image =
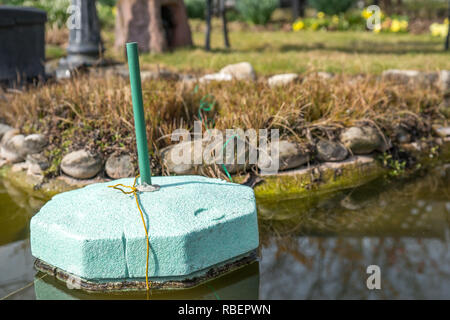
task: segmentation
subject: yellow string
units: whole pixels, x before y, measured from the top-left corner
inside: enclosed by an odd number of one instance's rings
[[[134,195],[138,209],[140,213],[141,217],[143,223],[146,236],[147,244],[146,268],[146,276],[145,274],[146,282],[146,288],[148,292],[149,290],[148,273],[149,263],[148,265],[149,255],[149,238],[147,230],[147,227],[144,218],[143,213],[140,206],[137,194],[138,191],[136,187],[136,183],[139,176],[140,175],[136,175],[133,185],[134,186],[127,186],[122,184],[118,184],[111,186],[107,186],[113,188],[120,191],[125,194],[134,194]],[[131,189],[131,191],[126,191],[120,188],[119,187],[119,186],[125,188]]]

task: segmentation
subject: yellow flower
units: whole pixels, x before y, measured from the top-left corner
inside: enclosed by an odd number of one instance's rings
[[[317,18],[322,19],[325,17],[325,13],[323,12],[318,12],[317,14]]]
[[[380,33],[382,29],[382,28],[381,24],[376,24],[374,27],[373,32],[376,33]]]
[[[448,32],[448,27],[446,24],[442,24],[434,23],[430,26],[430,29],[432,36],[439,37],[446,37]]]
[[[339,23],[339,16],[335,15],[333,15],[332,18],[332,23],[337,24]]]
[[[312,31],[313,30],[317,30],[319,27],[319,23],[318,22],[314,22],[311,26]]]
[[[296,21],[293,25],[293,30],[295,31],[299,31],[303,29],[305,25],[303,21],[301,20]]]
[[[373,13],[372,12],[367,10],[368,9],[364,9],[361,14],[363,18],[367,19],[366,20],[370,18],[371,17]]]
[[[408,25],[408,21],[404,20],[403,19],[400,23],[400,27],[401,31],[407,31],[408,27],[409,23]]]
[[[396,19],[394,19],[391,24],[390,29],[390,31],[395,33],[400,31],[401,27],[401,26],[400,22]]]
[[[112,9],[112,12],[115,17],[117,13],[117,8],[115,5]]]

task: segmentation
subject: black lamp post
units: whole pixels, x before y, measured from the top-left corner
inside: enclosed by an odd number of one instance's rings
[[[104,49],[100,34],[100,25],[96,9],[96,0],[71,0],[71,8],[74,9],[71,17],[69,35],[69,44],[67,50],[67,57],[60,60],[60,72],[70,72],[72,70],[82,66],[91,66],[99,63]]]
[[[450,42],[450,0],[448,2],[448,12],[447,16],[449,21],[449,25],[446,39],[445,46],[445,50],[447,51],[449,50]]]
[[[213,0],[206,0],[206,23],[205,46],[205,50],[208,51],[211,49],[210,43],[211,33],[211,21],[213,14],[213,4]],[[226,7],[225,0],[218,0],[219,9],[219,13],[221,17],[222,21],[223,34],[225,47],[228,48],[230,47],[230,43],[228,35],[227,23],[226,12]]]

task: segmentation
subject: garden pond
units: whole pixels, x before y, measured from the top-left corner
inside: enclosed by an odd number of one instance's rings
[[[408,178],[379,179],[363,186],[345,190],[317,199],[296,199],[266,202],[258,201],[260,236],[259,261],[192,289],[172,291],[153,290],[147,298],[146,293],[123,293],[93,294],[74,289],[50,276],[36,272],[33,266],[34,260],[30,252],[29,223],[31,218],[45,202],[24,193],[10,185],[7,180],[0,180],[0,299],[229,299],[450,299],[450,165],[443,165]],[[381,277],[381,289],[369,290],[367,286],[367,268],[371,265],[379,266]]]

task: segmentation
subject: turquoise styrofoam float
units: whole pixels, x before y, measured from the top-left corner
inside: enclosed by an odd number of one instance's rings
[[[203,278],[209,270],[219,267],[222,263],[231,261],[250,255],[259,244],[255,197],[252,189],[246,186],[199,176],[169,176],[152,178],[161,188],[156,192],[144,192],[139,194],[139,199],[148,228],[150,246],[149,267],[149,278],[152,283],[159,285],[169,282],[174,287],[185,287],[177,283]],[[107,186],[117,183],[132,185],[134,179],[122,179],[111,182],[96,184],[55,196],[31,219],[31,248],[33,256],[46,263],[70,274],[92,282],[126,282],[135,281],[142,282],[146,271],[146,238],[141,219],[133,195],[126,195]]]
[[[134,185],[134,179],[130,178],[92,185],[54,196],[31,220],[31,252],[37,259],[35,265],[38,270],[51,274],[77,288],[93,291],[148,289],[147,280],[155,288],[187,288],[217,277],[254,261],[259,243],[257,216],[254,192],[250,187],[221,180],[198,176],[183,176],[151,177],[142,100],[137,43],[131,43],[127,45],[140,175],[136,194],[127,194],[109,187],[118,184],[129,186]],[[149,237],[148,243],[142,219],[145,223]],[[138,199],[139,206],[142,210],[142,218],[134,196]],[[150,249],[147,261],[147,243]]]

